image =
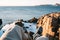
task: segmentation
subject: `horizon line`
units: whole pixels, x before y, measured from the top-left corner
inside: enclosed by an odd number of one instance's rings
[[[39,4],[37,5],[0,5],[1,6],[35,6],[46,5],[57,5],[55,4]]]

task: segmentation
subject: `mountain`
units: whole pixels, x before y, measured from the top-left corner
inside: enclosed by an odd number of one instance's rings
[[[56,3],[56,6],[60,6],[60,4],[58,3]]]

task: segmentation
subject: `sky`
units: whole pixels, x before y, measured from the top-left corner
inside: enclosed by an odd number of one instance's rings
[[[48,4],[52,4],[59,3],[60,5],[60,0],[0,0],[0,6],[32,6],[39,5]]]

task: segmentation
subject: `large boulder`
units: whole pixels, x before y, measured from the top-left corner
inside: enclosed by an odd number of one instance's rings
[[[15,23],[12,23],[3,27],[0,33],[5,29],[5,31],[1,37],[0,38],[2,40],[27,40],[27,38],[25,34],[24,35],[24,31],[23,28],[18,25],[15,25]]]
[[[58,30],[60,26],[60,12],[57,12],[53,13],[47,14],[39,18],[37,22],[37,28],[42,27],[43,28],[42,35],[45,36],[49,36],[51,39],[51,37],[58,38],[59,37],[59,33]],[[58,39],[57,38],[57,40],[58,40]]]

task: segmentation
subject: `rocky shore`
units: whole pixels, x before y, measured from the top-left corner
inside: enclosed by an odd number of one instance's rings
[[[24,29],[24,33],[28,34],[31,39],[31,40],[33,40],[33,34],[35,37],[36,35],[34,35],[34,34],[39,34],[40,35],[39,37],[42,36],[42,37],[46,37],[48,39],[49,38],[49,40],[59,40],[59,28],[60,28],[60,12],[53,12],[54,13],[47,14],[40,17],[38,18],[33,17],[32,19],[25,21],[22,19],[12,23],[16,23],[14,25],[17,25],[23,28]],[[11,27],[9,26],[10,24],[4,26],[4,25],[0,32],[2,35],[8,29],[8,27]],[[31,31],[31,30],[34,30],[32,27],[34,27],[35,28],[35,30],[37,30],[37,32],[36,31]],[[0,25],[2,25],[2,19],[0,23]],[[29,32],[28,29],[32,28]],[[13,25],[11,26],[12,27]],[[36,28],[35,28],[36,27]],[[7,29],[6,29],[7,28]],[[10,29],[9,30],[10,30]],[[20,30],[20,29],[19,30]],[[37,30],[38,29],[38,30]]]

